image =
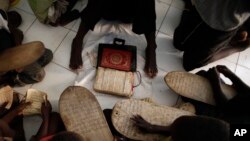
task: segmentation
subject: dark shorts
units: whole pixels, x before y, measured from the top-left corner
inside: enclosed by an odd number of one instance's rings
[[[9,32],[4,29],[0,29],[0,52],[1,52],[6,49],[12,47],[12,43],[13,45],[11,37]]]
[[[151,32],[156,30],[156,20],[155,5],[155,1],[153,0],[89,0],[86,8],[82,11],[81,16],[81,17],[84,22],[85,26],[93,30],[96,23],[101,19],[111,20],[115,20],[120,21],[126,23],[132,23],[133,25],[133,31],[138,34],[150,33]]]
[[[228,45],[230,41],[237,31],[238,30],[235,30],[227,32],[216,30],[207,25],[201,18],[196,10],[193,8],[192,10],[183,12],[179,26],[175,29],[174,36],[174,44],[175,48],[180,49],[178,50],[184,51],[183,60],[183,65],[185,69],[185,70],[189,71],[191,70],[205,65],[208,64],[215,54],[222,50],[223,49],[230,47]]]

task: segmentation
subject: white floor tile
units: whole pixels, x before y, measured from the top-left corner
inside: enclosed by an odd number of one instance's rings
[[[81,19],[77,19],[79,20],[76,20],[76,22],[72,28],[73,31],[77,32],[80,25]]]
[[[37,41],[41,41],[44,43],[45,47],[50,49],[54,52],[56,49],[60,44],[65,37],[69,30],[63,27],[54,27],[40,23],[37,19],[34,24],[31,27],[26,33],[24,38],[24,42],[29,42],[39,40]]]
[[[76,20],[75,20],[71,22],[64,26],[64,27],[68,29],[72,29],[76,23],[78,21]]]
[[[75,38],[76,33],[72,31],[69,32],[69,33],[58,48],[54,54],[54,57],[53,62],[54,62],[63,66],[64,66],[64,67],[69,69],[70,51],[71,53],[71,44],[73,40],[74,36]]]
[[[169,36],[161,33],[159,32],[156,38],[157,47],[156,51],[159,52],[171,53],[175,53],[179,52],[178,50],[174,48],[173,44],[173,40],[172,37]]]
[[[168,72],[166,72],[159,70],[158,75],[154,79],[152,83],[152,90],[153,88],[152,97],[153,101],[155,101],[157,103],[164,105],[172,106],[175,105],[176,102],[178,97],[175,93],[168,88],[164,80],[164,78],[167,73]]]
[[[32,88],[46,92],[48,94],[48,98],[52,105],[54,111],[58,111],[58,101],[61,94],[68,86],[72,86],[76,77],[76,74],[61,67],[53,63],[50,63],[49,65],[45,67],[46,75],[43,81],[39,83],[33,85]]]
[[[173,0],[155,0],[156,2],[161,3],[169,4],[170,5]]]
[[[184,70],[182,64],[182,58],[180,54],[181,53],[174,53],[176,54],[172,53],[173,54],[169,53],[162,52],[158,52],[156,53],[157,59],[157,63],[158,69],[162,70],[163,71],[168,72],[178,70]]]
[[[29,5],[28,0],[20,0],[20,1],[16,6],[16,7],[21,9],[31,14],[35,14],[34,13]]]
[[[173,0],[172,4],[170,5],[172,6],[179,9],[183,10],[185,6],[185,2],[182,0]]]
[[[103,110],[106,109],[113,109],[114,105],[119,101],[124,100],[122,99],[127,99],[127,98],[110,95],[104,94],[102,95],[100,95],[96,96],[97,99],[100,105]]]
[[[161,2],[156,1],[155,5],[156,7],[156,17],[157,15],[156,24],[156,28],[158,31],[163,21],[167,11],[168,11],[169,5],[166,4]]]
[[[238,64],[244,66],[248,68],[250,68],[250,48],[248,48],[248,49],[240,53],[239,60],[238,59]]]
[[[170,36],[174,36],[173,35],[175,29],[178,25],[179,24],[182,12],[182,10],[176,8],[171,6],[162,24],[160,28],[160,31]]]
[[[24,127],[25,135],[27,141],[31,139],[30,138],[34,135],[36,135],[37,131],[38,131],[40,126],[42,122],[42,120],[40,116],[37,115],[35,116],[24,117],[23,122]]]
[[[237,63],[239,58],[240,53],[235,53],[225,58],[224,59],[233,63]]]
[[[236,72],[235,74],[240,78],[241,78],[243,82],[244,82],[248,85],[250,86],[250,79],[249,75],[250,73],[250,69],[243,67],[239,65],[237,65]]]
[[[25,33],[31,25],[32,25],[36,18],[34,15],[19,9],[15,8],[16,9],[11,9],[16,11],[21,15],[22,19],[22,22],[20,26],[21,27],[17,27],[20,29]]]

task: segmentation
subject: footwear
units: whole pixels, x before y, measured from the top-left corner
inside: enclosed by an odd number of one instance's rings
[[[112,122],[116,130],[127,138],[135,140],[148,141],[158,141],[163,138],[164,138],[164,136],[160,134],[146,134],[134,125],[133,119],[132,121],[131,118],[137,115],[141,115],[144,119],[152,124],[155,124],[165,126],[170,125],[176,119],[181,116],[188,115],[192,116],[194,114],[187,111],[181,110],[176,108],[163,105],[159,105],[154,103],[136,99],[125,99],[127,100],[123,100],[116,103],[113,109],[112,116]]]
[[[206,103],[212,105],[216,105],[215,102],[213,95],[213,90],[211,85],[208,79],[204,77],[194,74],[186,72],[176,71],[172,71],[174,72],[169,72],[165,77],[164,79],[168,87],[175,92],[180,95],[188,98]],[[229,98],[229,99],[236,95],[236,90],[231,87],[228,85],[221,83],[221,87],[227,98]]]
[[[10,109],[13,102],[13,95],[14,91],[10,86],[6,86],[1,88],[0,89],[0,98],[1,96],[0,103],[0,107],[4,102],[8,102],[8,104],[3,108]]]
[[[59,111],[64,124],[67,130],[67,131],[71,131],[76,133],[83,137],[83,140],[100,141],[113,141],[113,136],[109,128],[109,127],[102,110],[95,96],[87,89],[83,87],[77,86],[71,86],[67,88],[66,88],[62,94],[61,95],[59,101]]]
[[[19,46],[7,49],[1,52],[0,53],[0,72],[5,72],[16,69],[24,67],[29,65],[32,63],[33,63],[44,54],[45,49],[43,43],[38,41],[34,41],[34,42],[27,43]]]
[[[37,62],[41,67],[45,67],[48,63],[50,63],[53,58],[53,52],[50,50],[46,48],[45,47],[45,52],[44,53],[37,61]]]

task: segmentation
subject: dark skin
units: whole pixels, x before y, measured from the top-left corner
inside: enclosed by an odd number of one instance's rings
[[[186,140],[199,141],[203,140],[204,141],[229,141],[229,126],[226,122],[220,121],[220,120],[207,117],[199,116],[182,116],[176,119],[171,125],[167,126],[153,125],[148,122],[139,115],[137,115],[131,118],[134,122],[135,126],[136,126],[143,131],[147,133],[154,133],[161,134],[167,136],[171,136],[173,141],[181,141]]]
[[[90,29],[85,26],[84,21],[81,21],[79,28],[75,37],[73,40],[71,48],[71,54],[69,67],[73,70],[81,69],[83,64],[81,53],[83,49],[83,47],[82,42],[85,36]],[[155,50],[157,46],[155,40],[155,32],[150,32],[152,33],[148,33],[144,34],[146,38],[147,43],[147,47],[145,51],[146,55],[146,60],[144,70],[148,77],[152,78],[156,76],[158,72],[157,66],[156,63],[156,55]]]
[[[7,106],[8,102],[4,102],[1,106],[0,104],[0,117],[2,117],[2,116],[6,111],[5,107]]]
[[[247,85],[237,76],[230,70],[225,66],[219,65],[215,67],[210,69],[206,72],[207,71],[202,71],[197,74],[200,75],[209,79],[210,80],[214,95],[215,103],[216,101],[216,106],[213,106],[187,98],[183,97],[184,101],[192,103],[196,108],[196,114],[199,115],[204,115],[213,117],[221,119],[226,121],[230,123],[249,123],[250,112],[245,108],[250,106],[249,103],[250,97],[249,92],[250,94],[250,87]],[[221,74],[230,79],[232,83],[231,87],[232,87],[236,90],[237,94],[233,98],[229,99],[227,99],[223,91],[222,90],[221,84],[224,83],[219,76]]]
[[[211,84],[214,92],[214,96],[217,106],[222,107],[220,106],[227,104],[225,103],[229,103],[235,99],[236,99],[242,96],[250,98],[249,91],[250,93],[250,87],[247,85],[237,76],[230,70],[225,66],[219,65],[207,71],[209,79],[212,83]],[[237,95],[230,100],[228,100],[222,90],[221,85],[221,80],[219,76],[220,73],[224,75],[225,77],[229,78],[232,82],[232,87],[234,87],[236,89],[237,93]]]
[[[32,103],[27,102],[26,104],[23,100],[18,106],[11,110],[6,114],[2,117],[1,116],[0,127],[0,132],[3,134],[0,136],[6,137],[4,136],[9,137],[16,139],[14,138],[18,139],[18,132],[17,132],[10,127],[10,125],[14,118],[22,114],[23,109],[26,109],[24,108],[31,104]],[[5,110],[6,109],[2,108],[6,106],[6,103],[5,103],[1,106],[0,110],[0,114],[1,112],[5,112]]]
[[[141,129],[142,131],[150,133],[157,133],[164,134],[168,136],[171,134],[169,134],[170,132],[170,126],[164,126],[154,125],[148,122],[143,118],[139,115],[136,115],[130,119],[133,120],[135,125]]]
[[[52,112],[52,108],[50,103],[48,100],[46,103],[42,103],[41,114],[42,120],[43,120],[41,125],[36,135],[32,136],[31,141],[38,141],[44,137],[56,134],[60,132],[65,130],[64,124],[63,123],[61,119],[59,114],[54,112]]]

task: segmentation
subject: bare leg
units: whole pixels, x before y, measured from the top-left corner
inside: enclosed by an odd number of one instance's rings
[[[155,40],[155,32],[150,32],[152,33],[145,33],[145,35],[147,42],[147,47],[145,51],[146,55],[146,60],[144,70],[147,75],[152,78],[156,76],[158,72],[156,61],[156,53],[155,51],[157,46]]]
[[[82,42],[83,44],[83,38],[84,38],[86,34],[90,29],[86,27],[83,21],[82,20],[79,28],[77,34],[73,40],[71,50],[71,54],[69,67],[73,70],[76,70],[81,68],[83,64],[81,53],[82,53],[83,46]]]
[[[54,112],[53,111],[50,115],[49,126],[48,131],[48,135],[52,135],[60,132],[65,130],[64,124],[59,114]]]
[[[213,62],[220,59],[228,56],[234,53],[243,51],[243,50],[247,49],[250,45],[250,40],[248,36],[248,32],[246,31],[238,31],[234,37],[233,37],[228,46],[230,47],[223,49],[214,55],[212,59],[211,58],[211,62]]]
[[[230,47],[232,48],[227,48],[222,50],[214,55],[213,58],[208,62],[210,63],[226,57],[234,53],[243,51],[244,50],[248,48],[234,47]]]

